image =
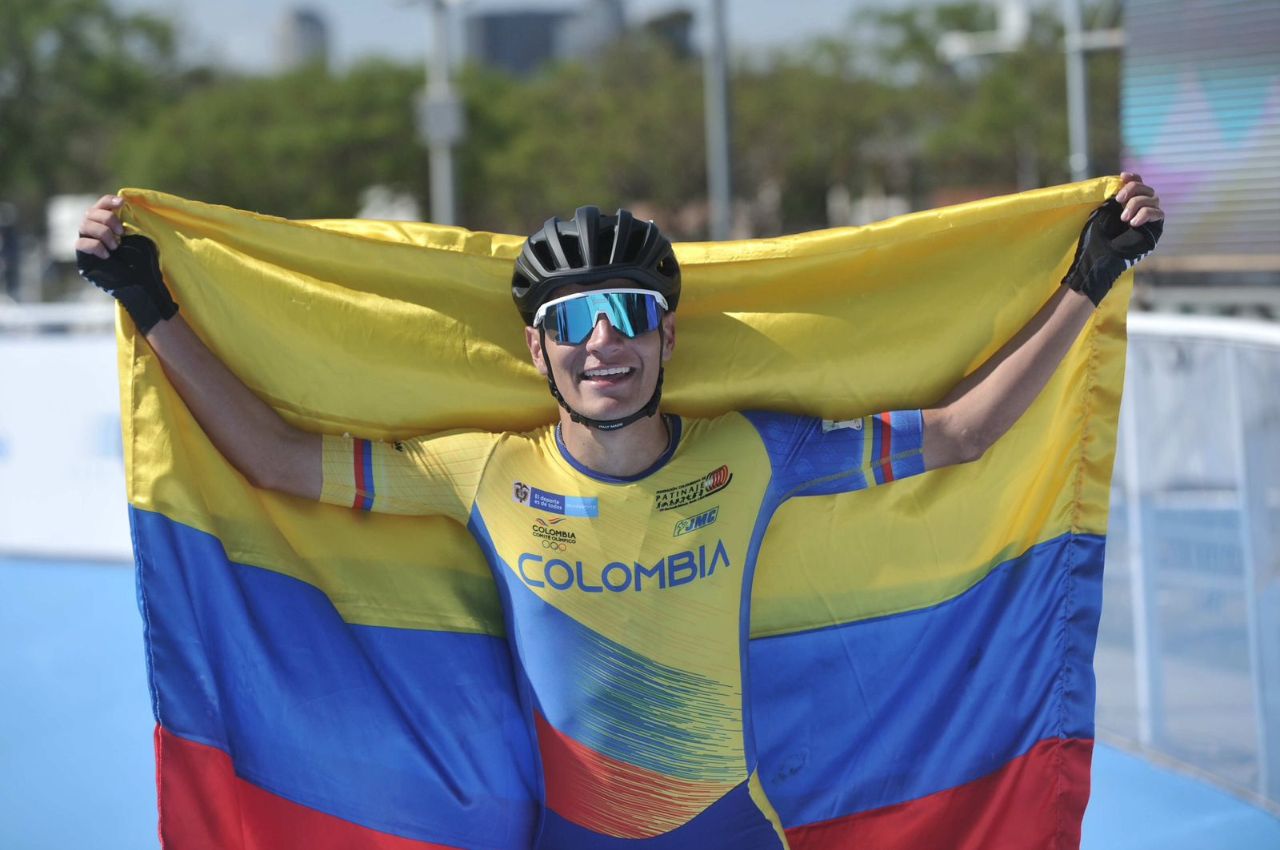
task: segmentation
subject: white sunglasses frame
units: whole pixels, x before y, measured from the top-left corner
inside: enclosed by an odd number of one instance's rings
[[[539,327],[543,324],[548,309],[558,304],[582,297],[593,295],[618,294],[639,294],[653,296],[664,311],[669,311],[668,303],[662,294],[651,289],[629,288],[612,288],[608,289],[589,290],[557,298],[546,302],[540,306],[534,316],[533,327]],[[598,320],[599,312],[594,319]]]

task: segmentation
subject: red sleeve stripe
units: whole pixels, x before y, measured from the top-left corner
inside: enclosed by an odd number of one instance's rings
[[[895,481],[891,460],[892,454],[892,413],[884,412],[879,415],[882,425],[882,435],[880,447],[880,465],[883,473],[884,483]]]
[[[352,507],[359,510],[370,511],[374,501],[375,491],[372,461],[372,449],[368,440],[356,439],[353,446],[355,494]]]

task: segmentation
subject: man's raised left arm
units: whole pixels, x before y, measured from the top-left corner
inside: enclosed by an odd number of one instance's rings
[[[1082,233],[1075,261],[1059,289],[1024,327],[977,370],[959,383],[937,406],[924,410],[924,461],[926,470],[976,460],[1023,415],[1048,381],[1089,320],[1090,315],[1120,273],[1152,249],[1161,232],[1164,215],[1155,192],[1134,173],[1122,174],[1123,185],[1114,198],[1092,215]]]

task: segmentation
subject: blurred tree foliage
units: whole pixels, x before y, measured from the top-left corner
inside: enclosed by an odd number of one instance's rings
[[[564,214],[587,202],[610,208],[642,200],[664,210],[675,210],[704,194],[705,170],[702,124],[702,82],[700,64],[675,58],[660,44],[642,37],[623,42],[591,68],[577,63],[565,64],[524,83],[473,67],[460,82],[467,104],[469,135],[462,153],[461,176],[463,205],[467,220],[487,229],[528,232],[556,210]]]
[[[914,103],[910,114],[901,116],[900,139],[909,144],[914,162],[914,193],[900,185],[897,191],[918,196],[921,189],[971,186],[1013,191],[1069,181],[1066,76],[1062,29],[1056,7],[1033,12],[1029,39],[1019,51],[971,57],[951,66],[934,49],[941,35],[949,31],[990,31],[997,25],[991,7],[968,3],[937,7],[929,13],[903,11],[871,13],[865,17],[882,39],[872,49],[882,66],[907,83],[895,86],[901,97]],[[1115,172],[1119,166],[1119,85],[1120,57],[1117,51],[1102,51],[1087,59],[1090,133],[1090,160],[1094,173]],[[1088,27],[1103,28],[1119,26],[1119,2],[1101,2],[1091,6]]]
[[[4,0],[0,5],[0,199],[16,203],[24,220],[43,223],[42,206],[46,198],[55,193],[92,191],[107,184],[113,175],[108,163],[110,152],[130,126],[169,103],[177,91],[172,27],[165,21],[143,14],[120,14],[105,0]]]
[[[414,100],[422,85],[420,68],[375,61],[335,74],[318,67],[267,77],[244,77],[204,70],[174,73],[170,27],[151,19],[117,14],[105,0],[5,0],[0,21],[0,200],[141,184],[209,201],[293,217],[351,216],[363,189],[376,183],[412,194],[428,207],[427,156],[415,125]],[[1035,13],[1030,40],[1023,50],[946,63],[934,49],[942,32],[992,30],[995,16],[986,3],[961,2],[927,9],[865,13],[805,48],[739,62],[732,83],[735,192],[761,235],[826,226],[828,190],[904,195],[917,209],[944,199],[1068,181],[1065,76],[1060,25],[1053,11]],[[705,167],[701,63],[676,52],[651,29],[638,31],[592,63],[559,63],[526,80],[471,66],[459,78],[469,126],[457,160],[462,221],[473,228],[526,233],[550,213],[567,213],[579,204],[633,205],[659,216],[684,239],[704,235]],[[1109,50],[1089,56],[1094,173],[1117,170],[1119,155],[1118,106],[1119,55]],[[1089,26],[1116,26],[1119,0],[1098,0],[1089,7]]]
[[[374,61],[339,76],[327,75],[321,67],[305,68],[273,77],[229,77],[212,79],[138,127],[113,158],[122,184],[151,187],[202,200],[294,218],[352,217],[362,190],[375,183],[427,197],[426,159],[414,135],[413,99],[422,82],[420,69]]]

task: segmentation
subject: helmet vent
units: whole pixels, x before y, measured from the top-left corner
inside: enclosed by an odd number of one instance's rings
[[[595,262],[596,265],[608,263],[610,258],[613,240],[613,232],[602,228],[595,236],[594,244],[595,248],[594,252]]]
[[[530,246],[535,256],[544,269],[550,271],[556,269],[557,264],[550,248],[546,242],[540,241],[530,241]]]
[[[567,268],[576,269],[586,267],[582,257],[579,242],[577,238],[565,237],[561,241],[561,246],[564,252],[567,262]]]
[[[635,263],[639,259],[645,243],[645,232],[639,228],[634,228],[629,235],[628,241],[625,250],[623,254],[622,261],[628,263]]]

